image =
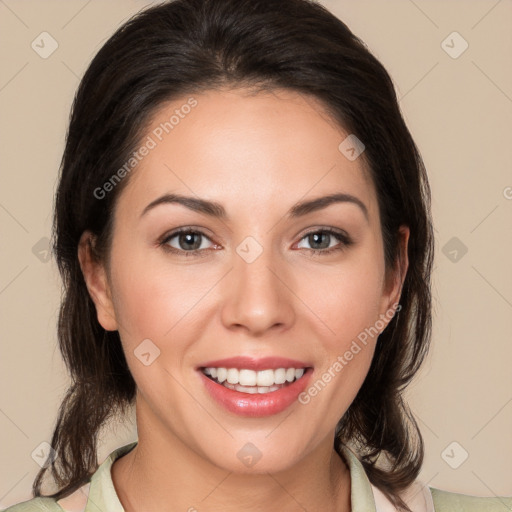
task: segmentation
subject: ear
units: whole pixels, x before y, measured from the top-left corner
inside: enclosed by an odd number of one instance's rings
[[[399,251],[397,260],[393,269],[390,269],[386,276],[382,299],[382,304],[380,313],[387,325],[392,318],[400,300],[403,285],[407,272],[409,264],[408,257],[408,244],[410,233],[409,226],[403,225],[399,229]]]
[[[78,256],[83,276],[87,286],[88,291],[96,307],[97,317],[98,321],[103,328],[108,331],[114,331],[118,329],[112,298],[110,286],[103,263],[99,261],[95,254],[94,248],[95,238],[93,234],[89,231],[84,231],[80,239],[78,249]]]

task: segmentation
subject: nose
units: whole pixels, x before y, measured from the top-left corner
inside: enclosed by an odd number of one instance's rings
[[[228,329],[244,330],[254,336],[262,336],[269,330],[286,330],[290,328],[295,320],[293,283],[287,282],[292,279],[284,267],[284,262],[278,260],[270,249],[265,249],[252,261],[242,251],[233,253],[233,267],[223,285],[223,300],[221,314],[222,323]],[[254,251],[256,247],[252,246],[249,251]]]

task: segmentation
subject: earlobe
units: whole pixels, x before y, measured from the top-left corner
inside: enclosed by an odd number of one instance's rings
[[[115,313],[111,296],[111,292],[105,269],[103,264],[95,258],[93,249],[94,239],[94,235],[89,231],[85,231],[81,236],[78,247],[78,256],[82,272],[89,294],[95,305],[97,314],[98,321],[103,328],[108,331],[114,331],[118,329]]]

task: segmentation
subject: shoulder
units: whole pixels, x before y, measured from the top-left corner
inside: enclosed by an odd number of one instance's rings
[[[68,512],[72,511],[77,512],[84,512],[86,508],[90,486],[90,481],[65,497],[57,500],[48,496],[37,497],[27,501],[18,504],[8,508],[3,512],[33,512],[37,511],[48,512]]]
[[[435,512],[501,512],[512,511],[512,497],[480,497],[456,493],[442,490],[430,487],[435,510]]]
[[[31,499],[14,505],[4,510],[4,512],[63,512],[63,510],[57,503],[55,499],[48,497],[36,497]]]

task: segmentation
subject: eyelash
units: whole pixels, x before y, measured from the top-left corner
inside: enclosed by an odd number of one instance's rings
[[[158,246],[162,248],[164,251],[187,257],[196,256],[203,257],[208,255],[203,253],[207,250],[203,249],[195,249],[191,251],[186,251],[169,246],[168,242],[173,238],[182,233],[200,235],[208,239],[210,238],[202,231],[189,228],[180,228],[168,234],[165,234],[158,242]],[[307,233],[299,240],[301,241],[305,238],[313,234],[323,233],[333,236],[340,241],[340,243],[328,249],[305,249],[314,255],[328,255],[334,252],[346,249],[354,243],[345,233],[329,228],[320,228]]]

